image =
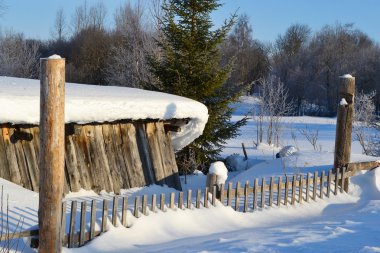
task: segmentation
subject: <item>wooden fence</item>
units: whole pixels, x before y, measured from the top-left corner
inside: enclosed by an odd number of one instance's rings
[[[70,248],[83,246],[87,242],[106,231],[108,221],[114,226],[121,226],[128,227],[127,216],[132,215],[138,218],[160,211],[164,212],[168,209],[176,210],[181,209],[207,208],[217,205],[217,199],[222,205],[232,207],[235,211],[246,212],[251,212],[268,208],[300,204],[325,198],[347,191],[349,182],[348,178],[354,174],[347,171],[345,167],[333,174],[333,170],[319,173],[317,171],[312,174],[274,177],[258,179],[254,179],[253,184],[248,181],[243,185],[239,182],[218,186],[206,187],[203,191],[199,189],[194,192],[190,189],[186,193],[180,192],[167,194],[135,196],[131,202],[129,197],[117,195],[110,199],[83,201],[72,201],[62,204],[63,213],[61,222],[62,226],[61,235],[63,245]],[[17,234],[13,234],[13,238],[38,235],[38,229]]]

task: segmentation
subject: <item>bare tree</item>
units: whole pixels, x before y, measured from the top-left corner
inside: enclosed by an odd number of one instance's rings
[[[18,77],[31,78],[36,78],[38,74],[39,43],[36,41],[27,41],[22,34],[7,32],[4,37],[0,38],[0,75],[5,75]]]
[[[316,129],[315,131],[312,130],[306,125],[304,129],[299,129],[299,131],[309,142],[312,145],[314,150],[319,151],[317,150],[321,151],[321,146],[318,146],[319,130],[320,129]]]
[[[154,50],[155,46],[152,35],[146,30],[149,30],[144,22],[144,7],[139,0],[133,7],[129,2],[128,2],[117,10],[115,14],[115,19],[116,27],[114,36],[118,42],[112,47],[111,52],[110,65],[109,63],[106,70],[107,80],[108,84],[133,87],[145,87],[152,84],[153,82],[149,69],[146,64],[146,53]]]
[[[52,32],[53,37],[57,40],[59,41],[63,41],[67,26],[66,23],[66,19],[63,8],[61,8],[57,10],[54,26],[54,28]]]
[[[265,121],[267,122],[267,142],[269,145],[274,144],[279,145],[282,126],[282,117],[288,115],[292,113],[294,108],[293,102],[289,98],[288,91],[285,87],[283,83],[276,76],[270,75],[269,77],[260,81],[260,96],[261,102],[259,110],[256,110],[258,123],[257,123],[259,131],[258,136],[260,136],[259,142],[261,142],[264,130],[263,126]]]
[[[77,7],[72,17],[71,26],[72,31],[73,35],[77,35],[81,31],[90,28],[101,30],[103,30],[105,25],[105,20],[107,11],[104,3],[99,1],[98,3],[89,7],[86,0],[83,5]]]

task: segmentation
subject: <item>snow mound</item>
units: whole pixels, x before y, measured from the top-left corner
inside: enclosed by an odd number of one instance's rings
[[[168,120],[169,119],[189,119],[189,123],[181,127],[181,132],[172,134],[173,146],[175,150],[180,150],[202,134],[203,130],[208,119],[208,111],[206,106],[196,101],[182,97],[159,92],[155,92],[132,88],[109,86],[101,86],[66,83],[65,106],[65,119],[66,123],[74,122],[81,124],[93,122],[110,122],[125,119],[135,120],[148,119]],[[0,115],[0,123],[25,124],[31,124],[35,125],[39,124],[40,95],[40,80],[6,77],[0,77],[0,108],[10,108],[3,111]]]
[[[276,158],[278,158],[287,157],[292,155],[298,151],[296,147],[292,146],[286,146],[282,148],[279,152],[279,153],[276,154]]]
[[[213,174],[217,175],[217,185],[224,184],[227,179],[228,175],[228,171],[224,163],[220,161],[218,161],[211,164],[209,170],[209,174]]]

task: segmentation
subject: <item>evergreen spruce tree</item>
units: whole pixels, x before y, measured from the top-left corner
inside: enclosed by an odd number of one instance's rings
[[[238,136],[238,128],[246,123],[245,119],[234,123],[230,122],[232,111],[228,104],[237,99],[237,95],[232,95],[223,86],[230,74],[232,66],[232,61],[221,67],[221,60],[220,45],[226,37],[234,23],[235,15],[230,18],[218,29],[213,30],[213,24],[209,15],[221,5],[215,0],[167,0],[163,6],[164,15],[161,20],[161,36],[158,43],[162,51],[160,58],[155,58],[151,56],[149,60],[152,71],[162,84],[162,91],[194,99],[205,104],[209,111],[209,119],[202,136],[196,139],[193,143],[177,154],[180,172],[184,170],[182,166],[193,157],[197,164],[207,164],[217,158],[226,140]]]

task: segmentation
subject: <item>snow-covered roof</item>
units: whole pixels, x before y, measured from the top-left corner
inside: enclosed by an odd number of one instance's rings
[[[148,119],[156,119],[165,120],[190,118],[189,124],[181,127],[181,131],[172,135],[173,146],[175,150],[181,149],[202,134],[204,128],[208,118],[208,111],[206,106],[196,101],[182,97],[159,92],[155,92],[132,88],[109,86],[101,86],[66,83],[65,106],[65,120],[67,124],[73,122],[81,124],[93,122],[110,122],[125,119],[135,120]],[[40,81],[38,80],[8,77],[0,77],[0,106],[3,110],[0,114],[0,123],[25,124],[39,124],[40,96]]]

